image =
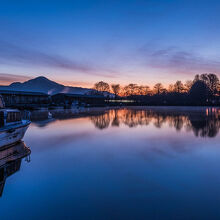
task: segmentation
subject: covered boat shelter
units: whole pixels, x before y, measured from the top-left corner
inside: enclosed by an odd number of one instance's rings
[[[32,108],[43,107],[47,107],[49,103],[49,95],[39,92],[18,91],[8,90],[0,90],[0,94],[3,98],[5,105],[5,107],[12,108]]]

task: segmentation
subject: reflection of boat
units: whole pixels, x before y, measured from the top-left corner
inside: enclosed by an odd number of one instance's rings
[[[48,119],[51,119],[52,117],[52,116],[51,112],[48,112]]]
[[[23,142],[20,142],[16,144],[6,148],[6,147],[0,149],[0,198],[2,195],[6,179],[8,177],[18,171],[19,171],[21,164],[22,158],[23,158],[30,155],[31,151],[30,150]]]
[[[21,113],[19,110],[5,109],[4,108],[4,103],[2,97],[0,96],[0,142],[0,147],[7,145],[9,145],[17,142],[21,140],[23,137],[27,129],[30,124],[30,120],[22,120]]]

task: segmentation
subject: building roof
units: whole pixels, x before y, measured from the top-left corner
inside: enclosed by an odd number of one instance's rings
[[[2,108],[4,109],[0,109],[0,112],[3,112],[1,111],[6,112],[21,112],[19,110],[15,109],[8,109]]]
[[[0,90],[0,94],[8,94],[23,95],[31,95],[44,96],[48,96],[48,94],[40,92],[23,91],[8,90]]]

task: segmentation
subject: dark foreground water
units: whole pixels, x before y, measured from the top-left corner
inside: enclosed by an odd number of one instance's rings
[[[42,120],[33,122],[24,139],[24,143],[31,149],[30,161],[23,159],[20,168],[11,173],[5,180],[3,192],[0,198],[0,219],[93,219],[126,219],[220,219],[220,138],[219,134],[220,122],[220,110],[215,108],[130,108],[128,109],[115,109],[111,110],[101,109],[78,113],[69,111],[63,112],[54,112],[53,116],[57,119]]]

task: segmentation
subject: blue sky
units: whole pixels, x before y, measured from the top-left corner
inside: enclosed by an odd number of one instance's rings
[[[130,82],[151,85],[159,81],[166,85],[179,79],[183,80],[192,79],[194,75],[206,72],[220,73],[220,5],[219,1],[194,0],[139,0],[133,1],[129,0],[123,1],[106,0],[52,1],[43,0],[31,1],[14,1],[10,0],[1,2],[0,13],[0,84],[6,84],[13,81],[21,81],[41,75],[65,84],[91,87],[96,81],[104,80],[110,83],[117,83],[125,84]]]

